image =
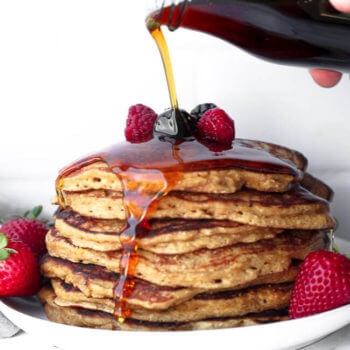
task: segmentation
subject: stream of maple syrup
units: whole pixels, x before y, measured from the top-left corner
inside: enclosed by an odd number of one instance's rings
[[[154,21],[152,17],[149,17],[146,22],[147,27],[151,35],[155,41],[159,51],[163,65],[164,70],[166,78],[169,95],[170,98],[171,108],[178,109],[178,103],[175,84],[174,76],[171,61],[170,55],[167,43],[165,37],[159,24]]]
[[[167,173],[154,169],[150,169],[139,171],[129,171],[129,168],[123,171],[114,167],[113,170],[117,172],[122,180],[124,189],[123,200],[128,212],[127,229],[121,233],[120,238],[122,246],[122,256],[120,264],[120,278],[114,290],[114,300],[116,300],[114,314],[120,322],[124,321],[126,317],[130,316],[131,312],[127,301],[133,291],[135,283],[134,277],[138,259],[137,249],[140,232],[143,234],[149,230],[148,220],[151,215],[152,211],[156,209],[156,204],[159,199],[170,191],[176,184],[180,175],[178,171]],[[160,26],[154,26],[154,28],[148,28],[157,45],[162,61],[167,83],[171,106],[174,110],[178,108],[178,104],[173,73],[168,46]],[[172,158],[178,161],[179,159],[176,148],[172,146]],[[144,183],[152,183],[156,184],[151,190],[144,187]],[[106,160],[110,165],[114,162]],[[125,168],[126,164],[120,165]]]
[[[156,135],[152,140],[140,143],[123,142],[79,160],[61,171],[56,183],[57,192],[60,206],[65,207],[64,196],[61,192],[63,178],[71,176],[80,171],[84,167],[97,161],[104,161],[108,166],[110,171],[114,172],[120,179],[123,185],[123,199],[127,214],[126,228],[120,235],[122,246],[122,256],[120,262],[120,277],[114,288],[115,307],[114,312],[115,317],[121,322],[131,315],[131,311],[128,305],[128,299],[132,294],[134,289],[138,258],[138,249],[139,239],[149,232],[149,220],[156,209],[158,201],[176,186],[184,172],[203,171],[210,169],[228,169],[237,168],[261,172],[290,174],[297,180],[301,175],[301,171],[297,170],[295,166],[274,156],[265,149],[257,147],[249,141],[236,139],[231,146],[213,150],[205,144],[200,142],[193,137],[183,138],[160,137]],[[172,108],[178,108],[174,79],[167,45],[160,27],[148,22],[148,28],[158,47],[161,55],[167,80]]]

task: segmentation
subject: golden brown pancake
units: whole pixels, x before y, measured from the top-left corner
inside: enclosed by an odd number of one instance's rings
[[[239,317],[223,317],[192,322],[151,322],[136,320],[128,318],[123,322],[118,322],[118,320],[110,314],[105,312],[97,311],[76,307],[62,307],[55,304],[55,294],[51,288],[45,287],[40,291],[39,296],[44,306],[47,316],[52,321],[70,325],[113,330],[167,331],[182,330],[197,330],[214,329],[243,326],[274,322],[288,319],[287,310],[275,310],[267,311],[257,314],[249,314]]]
[[[215,289],[222,288],[233,288],[238,285],[248,283],[261,276],[286,270],[294,259],[303,260],[309,252],[328,246],[328,237],[325,232],[309,231],[290,231],[276,236],[275,238],[248,244],[238,244],[213,250],[203,249],[185,254],[167,255],[156,254],[139,249],[135,277],[145,280],[158,285],[169,286],[179,286],[195,288]],[[54,230],[47,234],[47,246],[49,255],[72,261],[102,266],[112,271],[119,272],[120,267],[121,251],[101,252],[75,246],[66,238],[58,236]]]
[[[174,191],[159,199],[156,210],[152,214],[152,218],[172,218],[228,220],[250,225],[265,227],[299,229],[324,229],[334,227],[334,221],[329,214],[329,207],[326,201],[313,195],[300,186],[291,191],[283,193],[266,193],[250,190],[242,190],[233,194],[212,194],[181,192]],[[69,192],[64,194],[65,205],[81,215],[102,219],[126,220],[128,213],[123,201],[122,194],[116,192],[97,190],[99,191]]]
[[[89,264],[73,263],[67,260],[47,256],[42,260],[41,269],[45,277],[52,279],[60,279],[66,283],[72,285],[80,290],[86,297],[101,298],[113,298],[115,286],[119,283],[120,274],[108,270],[100,266]],[[128,299],[130,305],[151,309],[163,310],[187,300],[205,290],[191,288],[159,286],[139,279],[135,279],[135,285]],[[285,275],[289,275],[289,280],[294,279],[296,267]]]
[[[46,256],[43,260],[41,266],[42,271],[45,277],[52,279],[59,279],[73,286],[81,291],[86,297],[101,298],[113,298],[115,286],[119,283],[119,274],[108,270],[100,266],[89,264],[73,263],[67,260]],[[149,309],[163,310],[188,300],[201,293],[205,292],[205,290],[192,288],[159,286],[136,278],[134,288],[128,298],[128,304],[137,307],[137,306]],[[281,272],[264,275],[247,284],[236,286],[235,290],[250,287],[256,285],[269,284],[288,283],[294,281],[299,267],[299,261],[293,261],[291,266],[288,269]],[[223,290],[219,289],[214,292]]]
[[[161,254],[180,254],[189,252],[204,248],[213,249],[237,243],[249,243],[264,239],[272,238],[283,231],[282,229],[261,228],[254,226],[245,225],[226,220],[202,220],[165,219],[161,220],[151,220],[149,232],[139,239],[139,248]],[[122,248],[122,244],[120,240],[120,234],[125,228],[125,223],[114,220],[101,220],[81,216],[75,213],[71,210],[65,210],[57,211],[55,217],[55,226],[56,230],[60,236],[70,239],[74,245],[81,247],[90,248],[99,251],[103,251],[118,250]]]
[[[285,284],[263,285],[235,291],[218,292],[213,294],[200,294],[187,301],[178,304],[165,310],[153,310],[137,307],[131,307],[131,317],[135,319],[153,322],[192,322],[210,318],[243,316],[248,313],[258,313],[272,309],[278,310],[287,308],[289,304],[292,288],[292,284]],[[102,311],[113,315],[116,303],[115,300],[107,298],[95,298],[87,297],[78,289],[59,280],[52,280],[52,286],[56,296],[55,303],[59,306],[65,306],[81,307],[85,309]]]

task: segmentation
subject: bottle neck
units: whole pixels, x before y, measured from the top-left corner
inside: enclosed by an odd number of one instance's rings
[[[180,27],[185,12],[188,5],[192,0],[164,0],[162,1],[156,1],[157,3],[161,2],[160,6],[157,6],[156,16],[154,16],[154,20],[161,25],[166,25],[169,30],[173,31]]]

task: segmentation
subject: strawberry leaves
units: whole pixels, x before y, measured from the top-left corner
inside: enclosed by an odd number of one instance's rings
[[[0,232],[0,261],[8,259],[11,253],[17,253],[14,249],[6,247],[8,246],[8,240],[7,236]]]
[[[35,207],[31,210],[27,210],[29,211],[24,212],[23,217],[30,219],[37,219],[41,213],[43,208],[40,205]]]

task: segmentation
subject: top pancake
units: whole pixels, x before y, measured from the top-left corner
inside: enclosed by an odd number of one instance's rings
[[[212,193],[235,193],[244,186],[258,191],[275,192],[282,192],[288,190],[291,184],[300,180],[307,165],[307,160],[301,153],[281,146],[265,142],[236,139],[232,148],[223,152],[223,156],[206,166],[199,168],[193,166],[181,168],[181,174],[177,174],[178,178],[171,190]],[[121,179],[101,155],[84,158],[63,170],[57,182],[57,192],[63,191],[108,190],[119,192],[123,191],[123,184]],[[154,178],[142,178],[143,184],[150,191],[157,192],[162,185],[158,177]],[[247,158],[253,157],[250,152],[254,152],[254,161],[247,162],[241,159],[245,156],[244,151],[248,154]],[[258,162],[264,163],[267,158],[268,167],[258,166]],[[170,167],[166,172],[179,172]],[[225,158],[225,166],[222,165],[222,158]],[[239,154],[240,148],[244,150],[243,154]],[[193,152],[202,150],[191,150]],[[191,142],[187,143],[192,147]]]

